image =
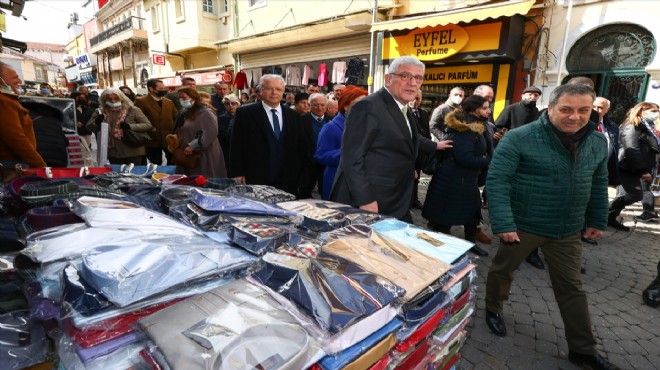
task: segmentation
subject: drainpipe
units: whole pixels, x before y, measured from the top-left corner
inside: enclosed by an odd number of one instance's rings
[[[566,24],[561,54],[559,61],[556,86],[561,86],[562,77],[562,71],[564,67],[564,62],[566,55],[566,49],[567,41],[569,33],[572,16],[573,2],[572,0],[568,0],[569,3],[566,18]]]
[[[375,33],[372,31],[370,31],[370,54],[369,63],[368,86],[368,92],[373,94],[374,88],[374,77],[375,65],[374,67],[376,57],[374,49],[375,45]],[[377,0],[374,0],[372,11],[372,27],[377,21],[378,1]]]

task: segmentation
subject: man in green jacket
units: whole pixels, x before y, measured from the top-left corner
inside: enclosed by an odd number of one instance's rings
[[[584,236],[593,239],[600,237],[607,224],[608,207],[607,144],[605,137],[595,132],[595,124],[589,122],[595,91],[586,85],[562,85],[551,93],[548,110],[537,120],[506,134],[500,142],[492,160],[487,179],[490,215],[493,233],[499,236],[501,242],[487,277],[486,292],[486,321],[493,334],[506,336],[506,328],[502,317],[503,301],[508,299],[514,272],[533,249],[540,246],[548,263],[552,287],[564,322],[570,362],[596,369],[618,369],[595,351],[596,342],[592,330],[586,294],[582,287],[580,272],[582,251],[581,232],[586,224]]]

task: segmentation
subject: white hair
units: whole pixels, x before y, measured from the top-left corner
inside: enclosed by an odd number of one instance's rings
[[[109,88],[104,90],[99,98],[99,104],[102,108],[106,108],[106,100],[109,95],[114,94],[118,96],[122,105],[122,108],[127,109],[133,105],[130,99],[118,88]]]
[[[309,96],[308,100],[310,104],[312,103],[314,99],[321,97],[327,102],[327,100],[328,100],[324,94],[320,93],[314,93]]]
[[[387,74],[393,74],[397,73],[400,67],[406,65],[411,65],[421,67],[424,72],[426,66],[420,60],[415,57],[411,56],[403,56],[398,58],[397,58],[389,65]]]
[[[269,79],[276,79],[280,80],[283,84],[285,84],[285,80],[284,79],[281,75],[273,74],[266,74],[261,77],[259,81],[259,86],[263,85],[264,82]]]

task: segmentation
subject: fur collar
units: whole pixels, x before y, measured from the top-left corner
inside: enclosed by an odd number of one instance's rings
[[[445,123],[447,127],[459,132],[471,131],[480,135],[484,133],[485,129],[485,124],[476,120],[476,118],[472,119],[465,114],[461,111],[456,110],[449,113],[445,116]],[[469,123],[467,121],[473,121]]]

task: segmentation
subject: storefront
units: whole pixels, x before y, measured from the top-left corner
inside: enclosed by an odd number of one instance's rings
[[[418,17],[374,24],[372,32],[384,31],[381,55],[382,64],[387,65],[399,56],[413,55],[426,64],[425,78],[422,88],[424,95],[424,105],[428,108],[432,108],[445,101],[450,90],[457,86],[463,87],[467,96],[479,85],[484,84],[492,86],[495,92],[495,101],[494,114],[497,115],[510,101],[514,96],[514,90],[524,86],[526,73],[521,68],[521,51],[525,34],[526,19],[520,16],[528,13],[535,1],[527,1],[510,5],[458,12],[431,17]]]

